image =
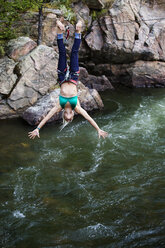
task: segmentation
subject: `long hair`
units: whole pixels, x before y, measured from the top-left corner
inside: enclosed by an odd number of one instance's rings
[[[62,118],[63,122],[61,127],[60,130],[61,132],[73,119],[70,121],[66,121],[64,117],[65,111],[64,109],[62,113]]]

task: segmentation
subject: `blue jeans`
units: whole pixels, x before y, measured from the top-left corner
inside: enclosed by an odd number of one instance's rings
[[[64,80],[65,79],[67,64],[66,51],[65,46],[63,42],[63,35],[58,35],[57,37],[57,41],[59,52],[58,70],[61,72],[58,72],[58,78],[60,82]],[[75,38],[71,53],[70,62],[70,75],[71,79],[77,82],[78,79],[78,75],[74,75],[75,72],[79,72],[79,64],[78,57],[79,49],[81,42],[81,38],[76,38],[76,34],[75,33]]]

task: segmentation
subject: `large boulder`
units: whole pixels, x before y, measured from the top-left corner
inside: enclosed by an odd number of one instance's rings
[[[0,100],[0,119],[13,118],[20,116],[15,112],[17,111],[15,111],[11,108],[10,107],[6,102],[6,100]]]
[[[11,93],[7,101],[11,108],[20,113],[26,108],[34,104],[37,100],[50,91],[54,88],[57,82],[57,69],[56,71],[58,60],[58,55],[52,48],[42,45],[41,45],[36,48],[19,62],[15,68],[15,72],[18,76],[17,84]]]
[[[132,66],[131,70],[129,67],[127,70],[132,79],[132,83],[133,87],[165,87],[165,63],[163,62],[153,61],[155,62],[147,61],[138,61]]]
[[[37,46],[36,42],[31,39],[28,37],[19,37],[19,38],[12,40],[11,39],[7,45],[6,51],[8,56],[12,59],[16,61],[18,61],[21,57],[26,55],[30,52]]]
[[[78,96],[81,106],[87,111],[91,111],[97,109],[102,109],[104,106],[101,98],[99,94],[96,89],[88,89],[90,88],[83,86],[85,85],[80,82],[78,84]]]
[[[37,125],[51,109],[52,108],[57,104],[59,95],[60,93],[60,89],[57,89],[51,92],[51,93],[44,96],[39,100],[32,106],[26,109],[22,116],[24,120],[25,120],[31,125]],[[61,113],[58,113],[54,115],[48,122],[56,121],[62,117]]]
[[[144,61],[140,60],[142,61],[137,61],[133,63],[127,64],[107,64],[97,65],[95,68],[95,72],[101,71],[100,72],[105,74],[111,81],[113,85],[114,86],[120,84],[124,85],[124,86],[137,88],[142,87],[165,87],[165,62],[153,61]]]
[[[105,75],[99,76],[90,75],[86,69],[82,67],[80,67],[80,73],[79,80],[87,87],[91,89],[96,89],[98,91],[104,91],[110,89],[114,89],[112,85],[108,79]]]
[[[49,94],[48,94],[42,97],[35,105],[30,107],[24,112],[22,116],[24,120],[25,120],[31,125],[37,125],[46,115],[50,110],[51,108],[57,104],[60,92],[60,89],[56,89]],[[81,105],[85,110],[90,111],[94,109],[100,109],[104,107],[103,103],[97,91],[93,89],[94,90],[91,90],[86,87],[80,82],[78,82],[78,97]],[[62,116],[62,112],[56,114],[47,122],[51,122],[58,121]]]
[[[139,60],[158,60],[165,61],[165,21],[164,19],[165,13],[164,9],[156,7],[154,8],[150,6],[139,0],[134,1],[122,0],[124,1],[116,0],[112,8],[109,9],[109,13],[99,19],[99,23],[94,22],[92,25],[91,32],[86,36],[86,41],[91,50],[91,56],[93,60],[97,63],[128,63],[133,62]],[[93,52],[94,50],[98,53]],[[97,52],[98,49],[100,53]]]
[[[85,37],[85,41],[88,48],[86,51],[87,56],[82,57],[85,53],[85,49],[80,57],[81,65],[87,68],[90,73],[99,76],[106,75],[114,87],[118,84],[123,84],[130,87],[161,87],[165,86],[163,81],[164,73],[164,66],[163,62],[165,61],[165,9],[163,0],[157,0],[150,2],[151,1],[131,0],[116,0],[113,5],[106,14],[106,15],[93,22],[91,28]],[[141,62],[138,61],[146,61],[146,64]],[[137,75],[143,74],[141,78]],[[148,75],[153,78],[149,80]],[[155,62],[153,63],[148,63],[148,61]],[[149,68],[152,71],[149,73]]]
[[[9,57],[5,57],[2,59],[0,59],[0,76],[1,74],[0,81],[0,94],[5,95],[11,94],[10,93],[12,89],[16,83],[18,77],[17,76],[14,71],[16,64],[13,60],[8,58]]]

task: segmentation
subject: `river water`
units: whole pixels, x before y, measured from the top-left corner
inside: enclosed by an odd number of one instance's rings
[[[0,121],[0,212],[1,216],[0,223],[0,247],[9,248],[63,248],[86,247],[115,248],[143,247],[158,248],[165,247],[165,139],[165,89],[147,89],[129,90],[120,89],[110,92],[104,92],[102,96],[105,106],[104,111],[98,111],[91,114],[101,128],[110,133],[106,140],[99,140],[96,131],[80,115],[60,133],[59,124],[46,125],[41,131],[41,139],[28,140],[27,133],[32,128],[21,120]]]

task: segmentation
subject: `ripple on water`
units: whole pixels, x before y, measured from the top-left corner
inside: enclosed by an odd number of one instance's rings
[[[96,223],[98,224],[88,226],[74,231],[69,232],[67,235],[67,239],[74,241],[82,242],[92,240],[105,238],[110,237],[117,238],[118,236],[118,232],[116,231],[114,226],[106,226],[100,223]]]
[[[74,121],[60,133],[56,125],[47,126],[42,131],[40,140],[30,141],[20,140],[20,136],[24,137],[25,127],[15,125],[16,131],[14,136],[9,137],[9,143],[14,143],[30,144],[25,147],[11,145],[10,149],[6,149],[7,140],[5,135],[5,146],[1,143],[2,156],[13,149],[13,153],[7,156],[7,170],[4,164],[4,157],[0,162],[2,164],[0,177],[1,187],[1,213],[3,217],[0,222],[3,227],[3,247],[7,244],[11,247],[26,247],[29,241],[32,248],[45,247],[101,247],[105,248],[152,247],[163,247],[164,237],[164,208],[165,204],[164,193],[165,182],[164,168],[165,164],[164,155],[165,148],[164,139],[165,105],[164,95],[157,96],[155,92],[150,96],[147,92],[134,94],[129,92],[123,92],[119,95],[114,92],[108,99],[104,111],[91,114],[101,128],[109,133],[109,137],[104,140],[99,140],[96,131],[85,121],[79,116]],[[18,155],[22,148],[22,156]],[[7,133],[4,128],[3,133]]]

